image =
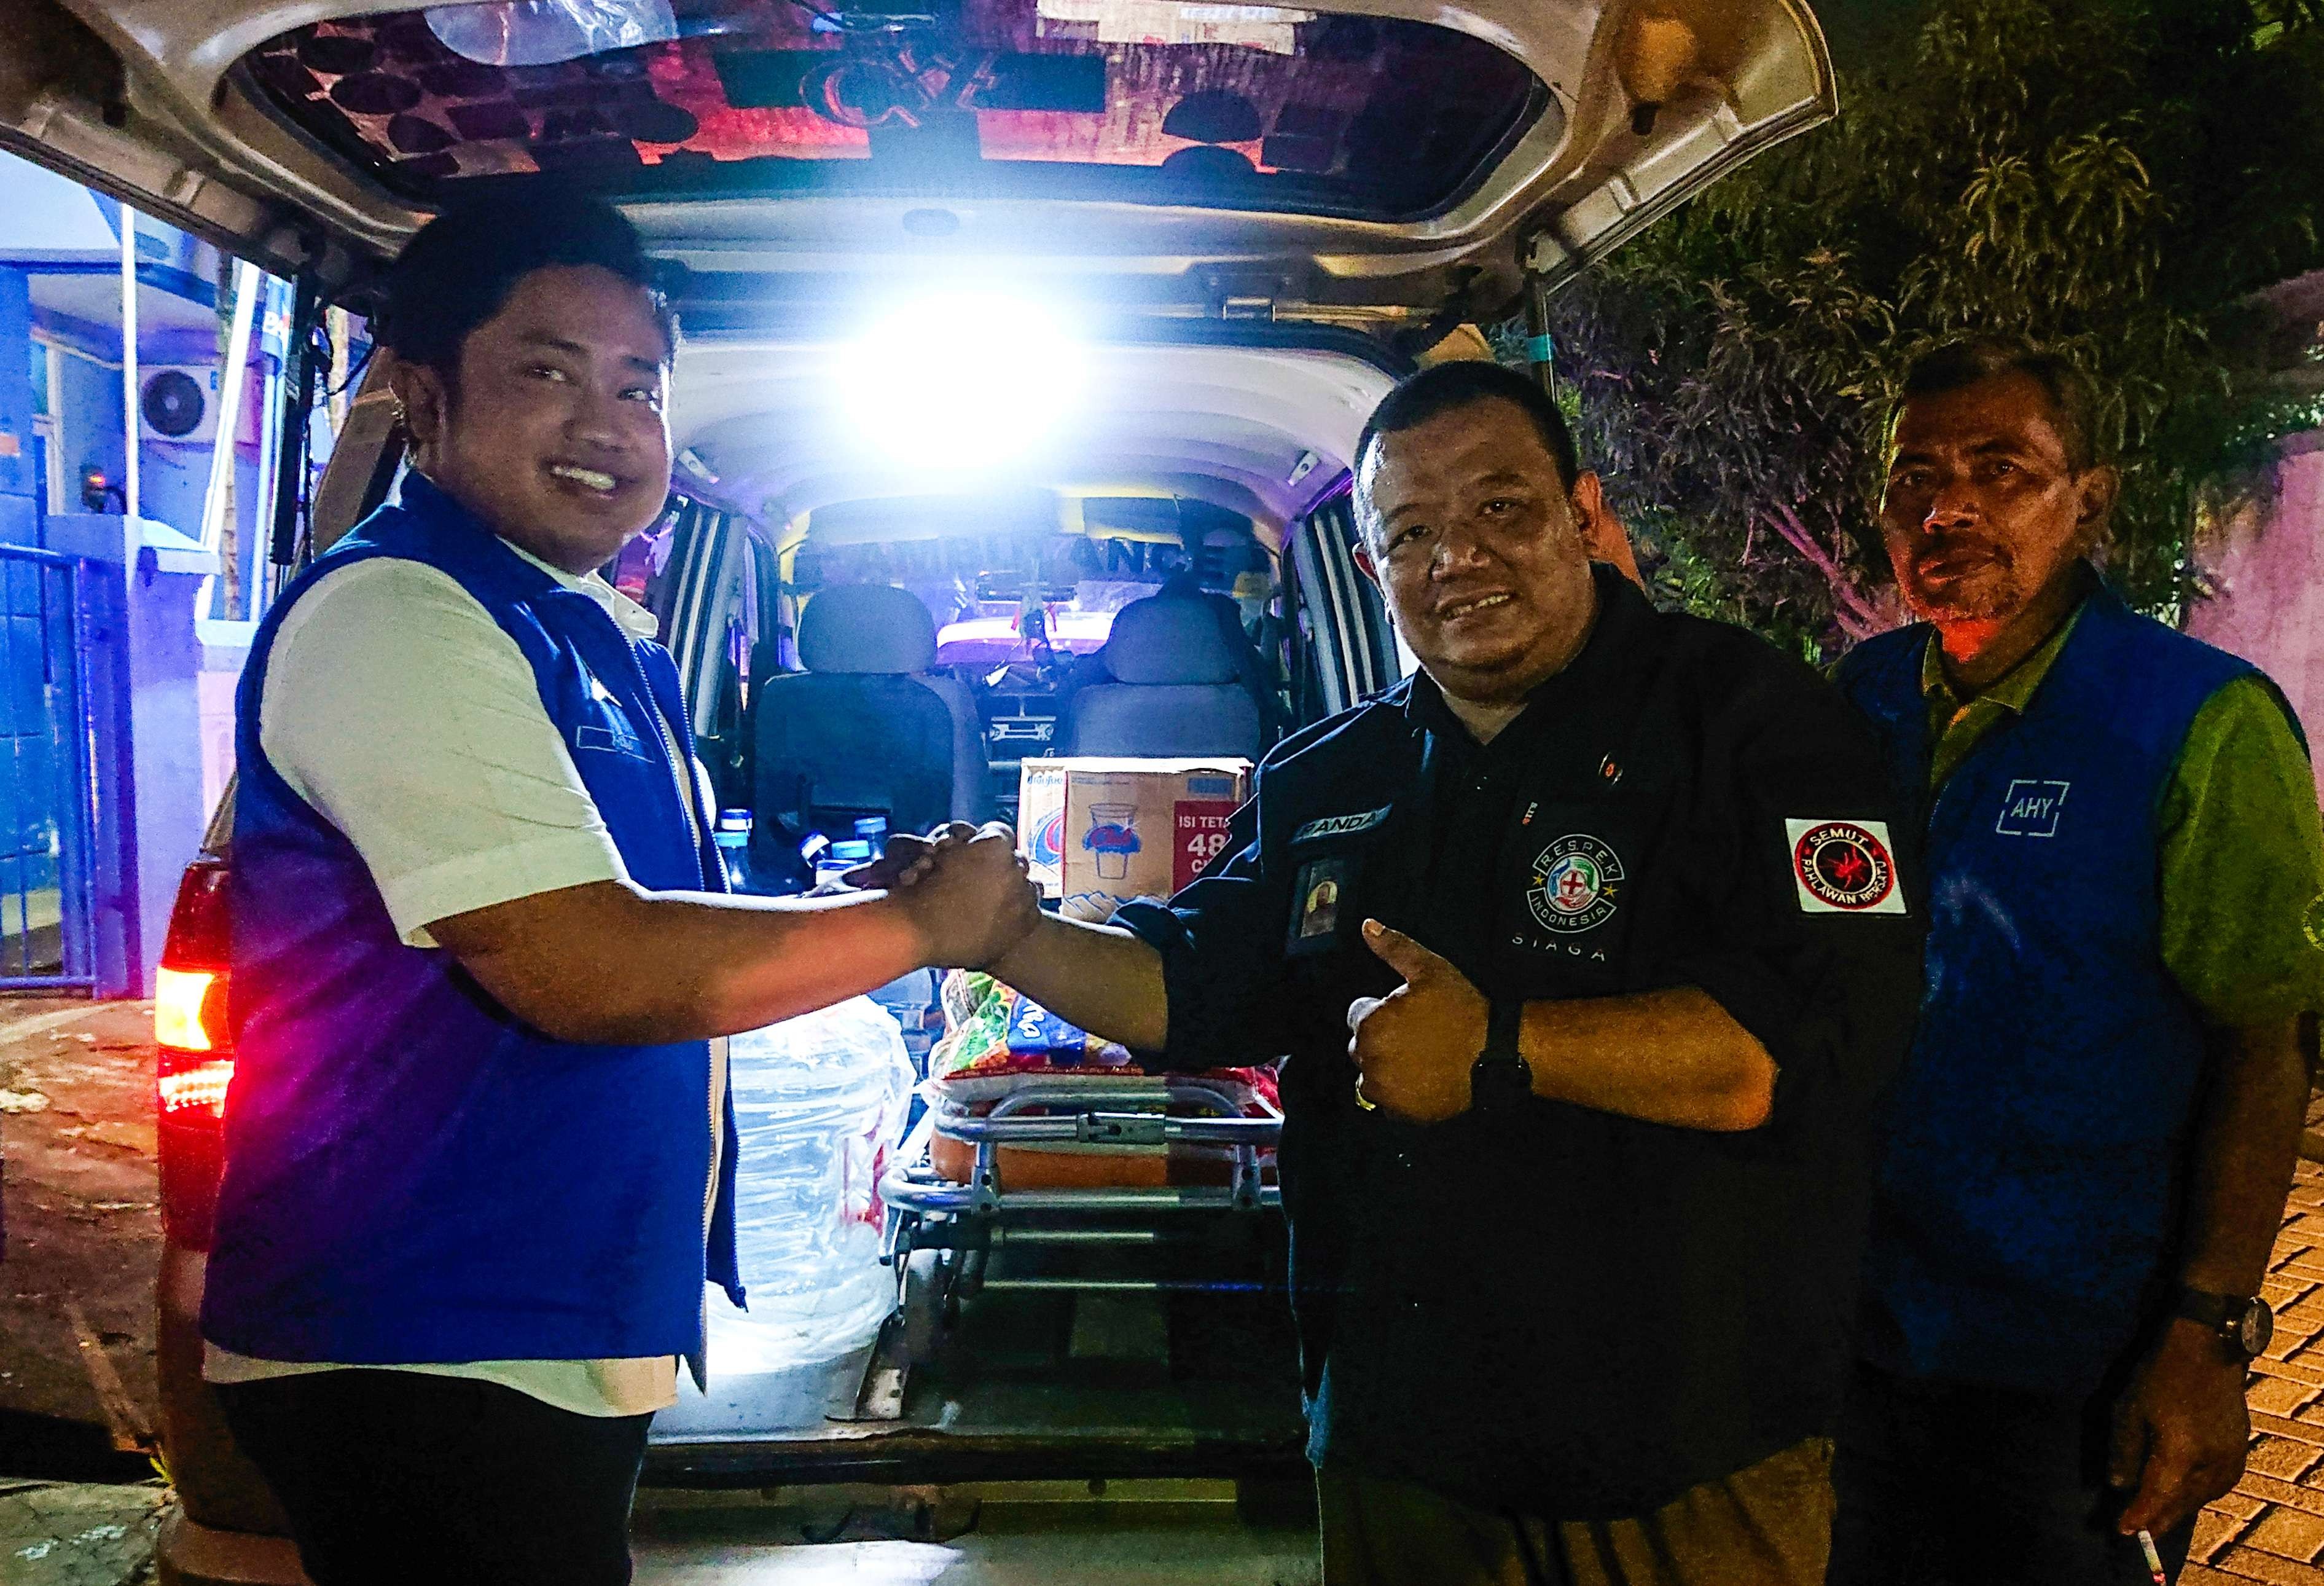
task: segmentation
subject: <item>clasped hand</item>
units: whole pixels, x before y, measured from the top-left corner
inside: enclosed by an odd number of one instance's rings
[[[1406,982],[1384,998],[1359,998],[1348,1008],[1349,1053],[1359,1069],[1358,1095],[1400,1120],[1419,1123],[1442,1122],[1468,1110],[1471,1103],[1471,1070],[1487,1038],[1487,1000],[1455,966],[1405,934],[1367,918],[1362,929],[1369,948]]]
[[[1007,824],[994,821],[978,828],[954,821],[922,837],[901,833],[889,838],[881,859],[847,872],[845,881],[853,887],[886,890],[898,900],[923,938],[924,962],[936,966],[988,969],[1038,926],[1040,915],[1038,897],[1016,851],[1014,834]]]
[[[1453,964],[1402,933],[1369,919],[1362,929],[1370,950],[1403,977],[1405,983],[1385,997],[1358,999],[1348,1008],[1349,1053],[1360,1070],[1359,1095],[1408,1122],[1431,1123],[1455,1117],[1471,1106],[1470,1072],[1485,1039],[1488,1010],[1484,997]],[[976,829],[956,821],[920,836],[891,835],[882,858],[846,874],[850,887],[886,890],[901,902],[925,939],[927,962],[945,966],[990,968],[1028,936],[1040,922],[1039,900],[1007,824],[995,822]]]

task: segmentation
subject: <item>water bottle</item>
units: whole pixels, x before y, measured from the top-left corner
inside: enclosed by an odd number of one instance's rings
[[[729,892],[744,893],[753,890],[750,883],[748,852],[753,826],[753,817],[750,809],[727,808],[718,811],[714,839],[725,875]]]
[[[871,862],[874,856],[872,844],[861,839],[835,841],[815,861],[815,890],[817,894],[845,889],[844,876],[855,868]]]

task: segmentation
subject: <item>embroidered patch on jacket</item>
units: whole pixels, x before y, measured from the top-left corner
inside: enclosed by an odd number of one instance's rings
[[[2043,838],[2055,837],[2063,804],[2071,787],[2069,781],[2017,779],[2009,783],[1995,828],[1997,834]]]
[[[1904,899],[1899,890],[1886,825],[1878,821],[1786,819],[1786,834],[1791,845],[1793,872],[1802,908],[1808,913],[1905,913]]]
[[[1319,838],[1351,835],[1368,831],[1383,823],[1390,812],[1390,807],[1384,807],[1373,810],[1327,816],[1307,822],[1296,828],[1288,841],[1295,845]]]
[[[576,750],[609,752],[633,759],[645,760],[650,758],[643,742],[619,715],[610,714],[603,724],[578,724],[574,730],[574,744]]]
[[[1599,838],[1586,834],[1568,834],[1551,843],[1534,862],[1526,899],[1533,917],[1544,929],[1561,934],[1574,934],[1592,929],[1615,915],[1626,876],[1620,859],[1612,848]]]

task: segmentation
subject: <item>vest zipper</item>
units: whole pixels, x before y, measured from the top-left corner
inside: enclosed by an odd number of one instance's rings
[[[701,1243],[706,1274],[697,1294],[698,1360],[694,1369],[698,1389],[706,1392],[707,1360],[707,1252],[721,1173],[723,1151],[722,1100],[724,1037],[712,1037],[708,1066],[708,1122],[709,1153],[701,1223]],[[690,757],[684,758],[642,665],[625,636],[624,643],[665,749],[697,862],[698,874],[704,881],[701,831],[693,803],[698,786]]]
[[[647,686],[646,701],[652,713],[668,757],[700,873],[703,862],[701,855],[702,842],[700,828],[694,808],[694,798],[697,789],[689,788],[692,768],[690,760],[681,770],[680,763],[683,757],[641,666],[637,667],[640,681]]]

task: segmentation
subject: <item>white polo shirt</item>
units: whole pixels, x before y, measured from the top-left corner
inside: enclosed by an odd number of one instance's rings
[[[259,705],[261,747],[291,789],[351,841],[366,865],[405,944],[432,949],[428,923],[537,893],[627,877],[620,853],[540,697],[532,670],[516,643],[448,573],[411,560],[378,557],[327,575],[299,600],[278,629]],[[676,1359],[658,1357],[585,1360],[518,1360],[370,1367],[499,1382],[564,1410],[597,1416],[648,1414],[675,1402]],[[657,619],[597,576],[574,576],[511,545],[516,555],[599,603],[631,637],[654,638]],[[256,1360],[205,1343],[204,1378],[220,1384],[355,1367]],[[724,1041],[713,1043],[718,1090],[724,1083]]]

